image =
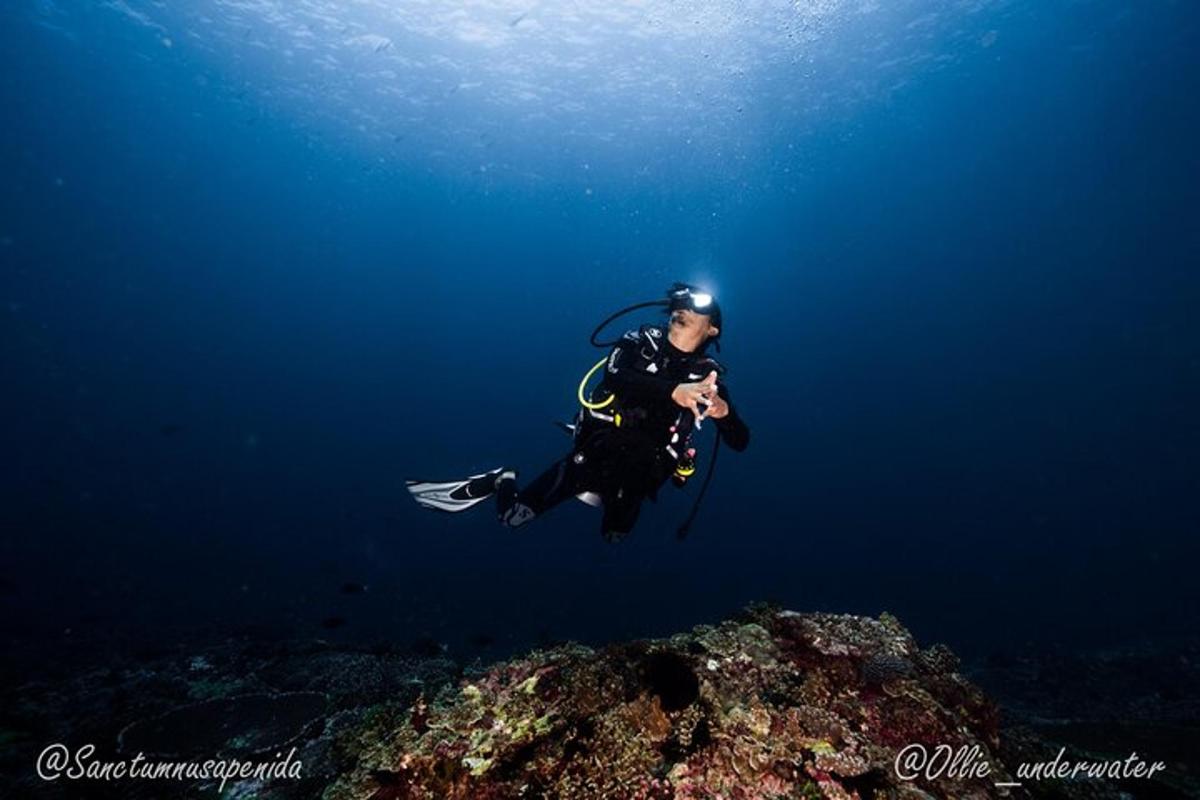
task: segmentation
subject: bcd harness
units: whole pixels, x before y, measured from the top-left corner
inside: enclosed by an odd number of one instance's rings
[[[613,393],[598,401],[590,399],[596,391],[587,392],[587,384],[598,370],[607,364],[610,371],[614,371],[614,361],[620,353],[615,348],[609,355],[595,363],[580,382],[577,395],[581,406],[578,422],[582,423],[585,418],[619,428],[627,421],[629,415],[623,414],[617,394]],[[675,465],[671,478],[675,486],[682,488],[696,471],[695,448],[691,446],[691,429],[681,435],[686,412],[682,409],[669,426],[670,439],[663,447]],[[655,336],[662,336],[656,328],[643,328],[639,333],[641,348],[639,354],[648,367],[644,371],[652,373],[657,372],[657,357],[659,346]],[[720,369],[719,365],[709,360],[714,367]]]

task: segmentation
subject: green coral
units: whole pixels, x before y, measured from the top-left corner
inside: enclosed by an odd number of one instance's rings
[[[467,756],[462,759],[463,766],[467,768],[472,776],[478,777],[486,773],[494,765],[494,759],[490,758]]]

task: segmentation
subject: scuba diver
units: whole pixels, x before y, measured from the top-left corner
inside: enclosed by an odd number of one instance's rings
[[[749,444],[749,430],[734,408],[722,376],[726,370],[706,352],[711,343],[718,349],[723,321],[719,305],[711,295],[689,284],[675,283],[665,299],[640,303],[615,312],[592,333],[591,344],[612,350],[583,377],[578,393],[581,407],[572,424],[558,424],[574,437],[571,451],[523,488],[518,488],[516,470],[503,467],[453,482],[407,481],[408,490],[422,507],[449,512],[461,512],[494,495],[499,519],[507,527],[518,528],[572,496],[603,509],[601,532],[608,541],[620,540],[633,529],[644,499],[656,500],[659,488],[669,479],[680,488],[696,470],[696,452],[691,440],[707,419],[717,428],[707,474],[688,518],[678,530],[678,538],[685,538],[709,483],[720,442],[739,452]],[[644,324],[611,342],[598,342],[596,338],[609,323],[628,312],[651,306],[666,306],[667,325]],[[585,391],[589,378],[603,366],[603,380],[589,392]]]

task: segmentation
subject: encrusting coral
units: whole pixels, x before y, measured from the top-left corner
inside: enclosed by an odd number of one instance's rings
[[[895,618],[798,613],[754,606],[739,618],[664,639],[611,646],[597,651],[577,645],[560,646],[495,666],[482,675],[403,708],[382,708],[338,744],[351,771],[325,791],[325,800],[499,800],[503,798],[620,798],[624,800],[775,800],[779,798],[993,797],[1007,775],[996,757],[998,720],[995,708],[957,672],[957,661],[943,646],[922,650]],[[986,777],[939,776],[902,781],[893,766],[900,750],[909,745],[975,747],[992,770]]]

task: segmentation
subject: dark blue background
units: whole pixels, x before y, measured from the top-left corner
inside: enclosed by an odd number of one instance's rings
[[[1200,482],[1200,285],[1199,28],[1191,4],[1094,2],[1001,19],[998,45],[957,54],[954,69],[927,71],[882,99],[803,127],[755,122],[759,156],[728,174],[691,174],[683,156],[636,180],[614,163],[588,181],[564,173],[535,186],[357,150],[244,99],[219,74],[199,83],[185,46],[146,53],[121,22],[78,10],[92,36],[56,37],[26,5],[0,12],[4,124],[0,136],[0,318],[4,400],[0,620],[9,637],[169,635],[255,623],[270,632],[403,641],[427,633],[463,652],[481,631],[514,649],[548,637],[596,640],[671,632],[765,598],[796,608],[896,614],[924,640],[942,639],[969,653],[1036,641],[1091,643],[1195,631]],[[594,512],[575,503],[517,533],[500,529],[487,512],[454,517],[425,514],[406,499],[404,477],[445,477],[508,463],[531,478],[568,445],[549,422],[572,415],[576,381],[598,355],[586,345],[591,326],[615,307],[656,296],[674,279],[707,281],[725,306],[728,384],[755,437],[745,455],[725,454],[700,520],[683,546],[672,535],[692,496],[668,491],[624,544],[604,544]],[[343,581],[369,583],[365,596],[340,594]],[[349,621],[333,633],[319,627],[331,614]]]

